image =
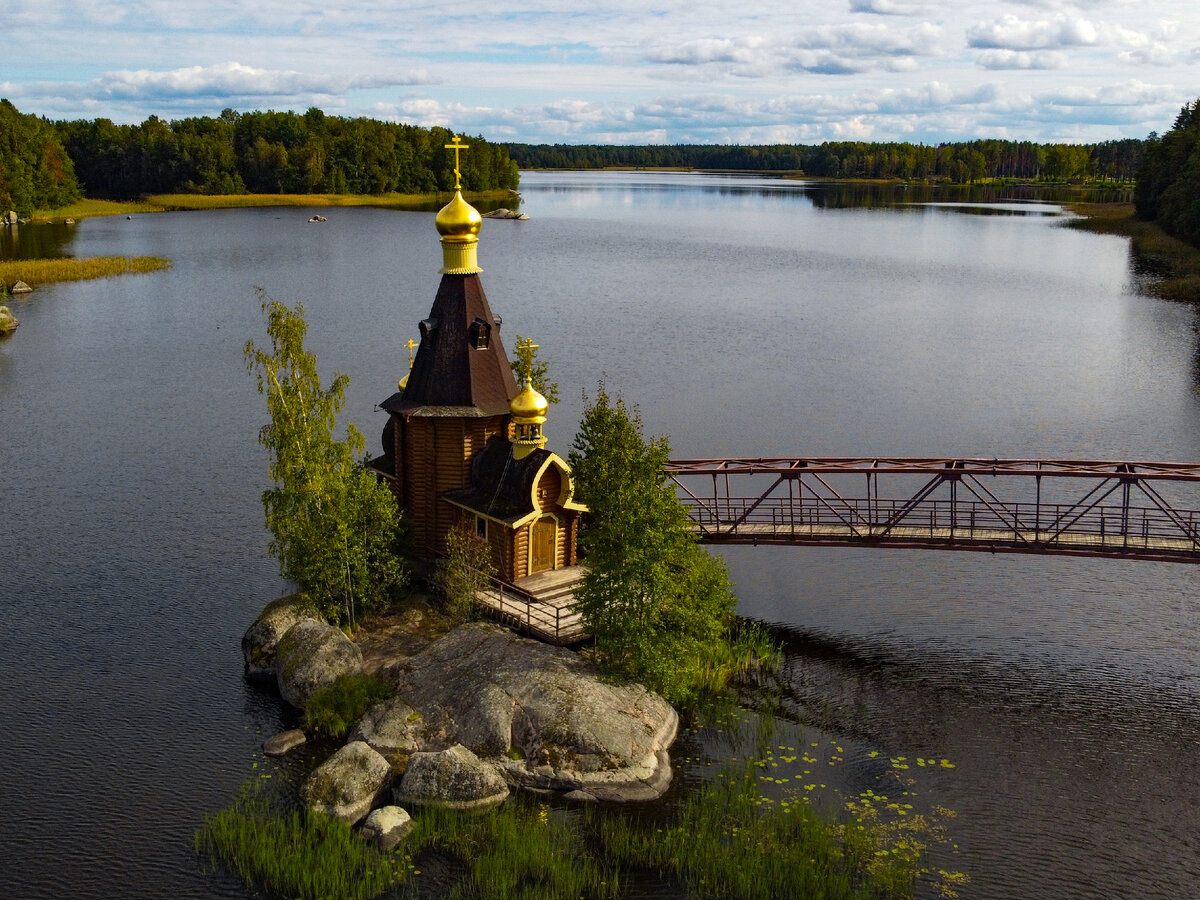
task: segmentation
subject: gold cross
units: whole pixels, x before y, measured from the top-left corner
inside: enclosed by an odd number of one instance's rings
[[[534,343],[532,339],[527,338],[518,342],[518,349],[529,351],[531,354],[538,349],[540,345]]]
[[[455,165],[454,172],[456,180],[455,189],[457,190],[461,188],[461,180],[459,168],[459,154],[461,150],[466,149],[469,145],[463,144],[456,133],[453,137],[453,143],[444,145],[445,149],[453,149],[455,154]]]
[[[409,349],[409,358],[410,371],[413,364],[413,350],[419,346],[419,343],[410,338],[405,346]]]

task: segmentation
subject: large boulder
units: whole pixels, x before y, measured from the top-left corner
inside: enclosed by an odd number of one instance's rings
[[[410,757],[420,750],[429,750],[439,745],[446,746],[438,735],[431,734],[424,717],[400,696],[394,696],[370,707],[351,733],[350,740],[363,741],[389,760],[395,772],[403,772]]]
[[[392,784],[392,769],[384,758],[362,742],[352,742],[343,746],[313,772],[305,782],[301,791],[303,799],[309,808],[337,818],[353,825],[369,813]]]
[[[601,680],[600,673],[573,652],[520,637],[493,624],[473,623],[459,627],[398,667],[398,694],[423,717],[426,741],[447,745],[459,742],[480,756],[493,760],[513,780],[529,789],[581,793],[608,800],[644,800],[660,796],[671,779],[667,749],[676,737],[679,716],[664,699],[639,684],[614,685]]]
[[[276,658],[276,674],[281,697],[291,705],[303,711],[314,691],[335,682],[341,676],[362,673],[362,657],[358,647],[340,630],[322,621],[304,619],[291,627],[278,642]]]
[[[19,325],[19,321],[11,312],[7,306],[0,305],[0,334],[5,334],[14,330]]]
[[[413,755],[395,793],[396,803],[462,809],[476,808],[493,805],[504,800],[509,794],[507,783],[494,766],[484,762],[460,743],[439,752],[421,752]]]
[[[246,675],[253,678],[274,680],[276,676],[276,654],[279,641],[285,633],[302,620],[322,621],[320,614],[304,603],[301,597],[294,595],[279,598],[268,605],[244,634],[241,644],[244,658]]]

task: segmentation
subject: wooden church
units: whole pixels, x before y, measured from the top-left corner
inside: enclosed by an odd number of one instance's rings
[[[571,474],[566,461],[546,449],[542,431],[549,403],[528,383],[518,387],[500,337],[501,319],[491,312],[480,278],[476,252],[483,218],[462,198],[456,157],[462,146],[455,136],[456,190],[453,199],[435,217],[443,251],[442,279],[428,317],[419,323],[420,343],[400,390],[379,405],[390,415],[383,434],[384,456],[374,464],[389,480],[410,522],[416,555],[428,562],[446,554],[446,535],[454,526],[464,526],[488,542],[499,578],[513,584],[534,575],[575,566],[578,520],[585,508],[574,501]]]

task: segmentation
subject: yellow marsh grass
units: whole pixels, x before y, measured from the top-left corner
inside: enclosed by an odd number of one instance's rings
[[[148,202],[166,210],[189,210],[246,207],[279,206],[331,207],[340,206],[375,206],[419,209],[436,202],[450,199],[450,194],[412,194],[390,193],[379,195],[328,194],[250,194],[228,195],[166,194],[149,196]],[[505,190],[471,193],[471,198],[477,200],[496,200],[512,196]]]
[[[421,210],[449,199],[451,194],[409,194],[391,193],[380,195],[321,194],[249,194],[227,195],[171,194],[152,195],[143,201],[122,202],[86,199],[59,209],[36,211],[33,216],[35,222],[60,221],[68,218],[79,219],[95,216],[124,215],[168,211],[201,210],[228,208],[287,206],[329,207],[342,206],[371,206]],[[467,198],[478,201],[498,201],[513,196],[506,190],[470,193]]]
[[[56,259],[0,260],[0,282],[10,289],[18,279],[34,286],[56,282],[93,279],[125,274],[150,272],[168,268],[171,264],[169,260],[159,257],[95,257],[84,259],[67,258]]]

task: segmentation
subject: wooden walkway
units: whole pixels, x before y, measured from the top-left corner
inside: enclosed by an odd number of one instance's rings
[[[584,570],[580,565],[536,574],[511,584],[494,579],[491,587],[477,593],[477,601],[495,618],[541,640],[561,646],[579,643],[589,638],[583,628],[581,617],[573,608],[574,589],[582,578]]]
[[[942,459],[773,458],[671,461],[666,468],[688,510],[693,530],[706,543],[884,546],[1110,557],[1200,563],[1200,466],[1192,464],[1054,460]]]

